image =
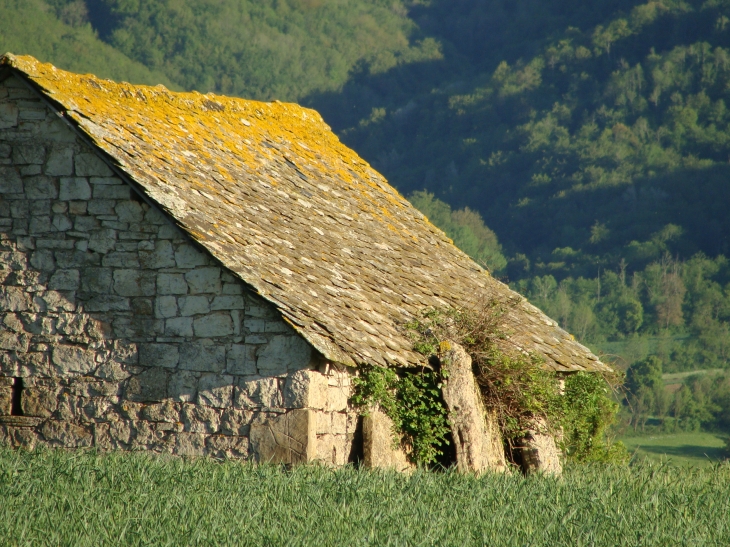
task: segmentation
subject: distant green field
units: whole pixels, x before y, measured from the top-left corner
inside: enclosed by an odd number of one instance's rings
[[[310,546],[452,546],[614,546],[730,545],[730,464],[703,469],[652,464],[631,467],[570,467],[561,479],[536,476],[526,478],[518,474],[477,477],[450,472],[418,471],[410,475],[345,468],[336,470],[318,466],[302,466],[292,469],[203,459],[190,461],[140,454],[46,451],[31,453],[0,448],[0,543],[4,546],[203,545]]]
[[[621,439],[627,447],[630,453],[634,454],[635,461],[646,458],[652,461],[659,461],[663,460],[676,465],[710,466],[724,459],[725,442],[723,437],[712,433],[700,432],[687,432],[689,433],[661,434],[646,436],[626,437]]]

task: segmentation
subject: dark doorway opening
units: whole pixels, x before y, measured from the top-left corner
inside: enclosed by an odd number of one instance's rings
[[[11,415],[16,416],[23,416],[22,405],[23,379],[19,377],[15,377],[12,387],[11,410]]]

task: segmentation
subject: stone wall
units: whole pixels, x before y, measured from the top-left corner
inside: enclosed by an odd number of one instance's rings
[[[275,308],[248,290],[246,286],[195,245],[155,207],[146,203],[23,82],[13,77],[0,83],[0,442],[29,447],[42,443],[51,446],[143,450],[188,455],[207,455],[290,462],[315,459],[337,464],[348,462],[358,419],[348,408],[350,372],[325,363],[309,344],[288,326]]]

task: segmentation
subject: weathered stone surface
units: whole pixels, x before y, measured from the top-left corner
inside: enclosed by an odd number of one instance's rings
[[[32,200],[55,199],[58,197],[58,191],[57,184],[52,178],[41,175],[24,178],[25,195]]]
[[[195,336],[203,338],[221,337],[233,334],[233,323],[230,313],[211,313],[195,319],[193,323],[193,328]]]
[[[73,200],[87,200],[91,198],[91,188],[86,178],[80,177],[69,177],[60,179],[60,187],[58,199],[66,201]]]
[[[178,268],[193,268],[207,265],[208,261],[207,257],[199,250],[191,245],[187,244],[178,247],[175,253],[175,260]]]
[[[250,446],[256,461],[264,463],[291,464],[305,463],[316,459],[317,453],[316,447],[315,418],[312,411],[307,409],[299,409],[290,411],[275,418],[271,417],[263,424],[252,424],[250,431]]]
[[[79,270],[57,270],[51,277],[48,285],[49,289],[73,291],[79,288],[80,278]]]
[[[198,404],[219,408],[224,408],[232,406],[233,392],[233,376],[209,373],[201,375],[198,386]]]
[[[197,342],[192,343],[185,343],[180,346],[180,359],[179,368],[185,370],[194,370],[204,372],[222,372],[225,367],[225,348],[215,345],[209,345]]]
[[[4,166],[0,165],[0,194],[19,194],[23,192],[23,182],[17,170],[11,166]]]
[[[178,313],[177,299],[173,296],[158,296],[155,301],[155,316],[159,318],[170,318],[175,317]]]
[[[177,366],[179,359],[179,353],[178,346],[174,344],[144,343],[139,345],[139,364],[146,367],[157,366],[155,367],[173,368]]]
[[[93,441],[93,436],[89,429],[84,427],[67,422],[49,420],[44,423],[40,430],[40,432],[46,442],[51,446],[55,446],[67,448],[90,447]]]
[[[198,383],[197,378],[193,372],[187,371],[175,371],[170,377],[168,385],[168,396],[171,400],[181,402],[191,402],[195,400],[197,396],[197,389]]]
[[[52,362],[56,367],[59,374],[64,375],[75,373],[87,374],[91,372],[96,368],[97,364],[95,359],[96,355],[95,351],[78,346],[62,345],[55,345],[52,350]]]
[[[205,452],[205,435],[196,433],[186,433],[178,433],[176,439],[175,454],[183,456],[203,456]]]
[[[125,397],[131,401],[140,402],[158,402],[164,399],[167,394],[167,374],[163,368],[154,367],[144,371],[136,376],[129,378],[125,392]]]
[[[278,335],[273,337],[267,345],[261,347],[257,352],[257,367],[260,374],[270,374],[272,375],[283,374],[289,371],[295,371],[306,367],[309,363],[311,359],[311,346],[304,340],[300,337],[295,335],[290,336],[282,335]]]
[[[262,378],[249,378],[239,380],[234,391],[234,403],[237,408],[249,409],[266,408],[283,408],[283,399],[278,380],[270,377]]]
[[[206,453],[213,457],[222,459],[227,458],[247,458],[249,453],[249,441],[247,437],[239,436],[234,437],[226,435],[214,435],[206,438]]]
[[[10,415],[12,407],[12,391],[14,380],[14,378],[0,377],[0,416],[5,415]]]
[[[391,419],[381,410],[377,408],[372,408],[368,415],[363,417],[363,450],[364,462],[367,467],[393,469],[400,471],[407,471],[413,469],[414,465],[409,462],[404,449],[395,445],[393,434],[393,424]]]
[[[220,268],[198,268],[185,274],[185,279],[188,285],[191,294],[210,293],[219,293],[221,289],[220,272]]]
[[[178,317],[176,318],[170,318],[165,321],[165,334],[168,336],[191,337],[193,336],[193,317]]]
[[[287,376],[284,389],[284,408],[302,408],[323,409],[327,406],[328,388],[327,378],[317,371],[311,370],[300,370]]]
[[[75,156],[75,175],[84,177],[88,176],[101,177],[107,177],[112,176],[112,172],[106,164],[95,154],[90,152],[88,153],[80,153]]]
[[[442,388],[442,395],[447,407],[449,421],[457,455],[457,466],[460,471],[480,473],[487,471],[505,472],[507,468],[502,441],[494,419],[485,411],[473,373],[471,358],[461,346],[452,342],[448,342],[450,349],[441,357],[442,365],[449,374]]]
[[[155,281],[156,277],[154,273],[150,272],[133,269],[116,269],[113,274],[114,282],[114,291],[121,296],[153,296],[155,293]]]
[[[13,163],[22,165],[33,164],[43,164],[46,156],[46,152],[45,148],[42,144],[39,143],[33,144],[15,145],[13,149],[12,159]]]
[[[206,296],[194,295],[196,296],[183,296],[178,299],[179,307],[180,316],[189,316],[209,313],[210,309],[209,298]]]
[[[188,287],[183,275],[179,274],[162,273],[157,275],[157,289],[159,294],[164,295],[185,295],[188,291]]]
[[[543,420],[536,419],[534,426],[528,433],[529,434],[518,442],[518,447],[521,457],[523,471],[529,474],[534,473],[540,473],[557,476],[562,474],[561,452],[556,445],[554,437],[547,432],[547,428]]]
[[[67,176],[73,174],[73,149],[69,147],[62,148],[54,148],[49,153],[44,170],[44,174],[51,176]]]
[[[256,361],[256,346],[252,345],[238,344],[233,344],[227,355],[227,362],[226,371],[231,374],[242,375],[253,375],[257,374]]]

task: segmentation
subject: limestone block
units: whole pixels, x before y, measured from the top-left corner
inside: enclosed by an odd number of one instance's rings
[[[124,316],[116,315],[112,321],[114,335],[118,338],[122,339],[129,338],[133,339],[138,338],[147,338],[159,335],[164,332],[164,320],[149,318],[140,315]]]
[[[89,215],[114,215],[115,213],[114,207],[116,202],[113,200],[109,200],[95,199],[88,202],[88,207],[87,207]],[[94,179],[91,179],[93,185]]]
[[[14,382],[14,378],[4,377],[0,377],[0,416],[11,414],[12,404],[12,391]]]
[[[535,473],[542,473],[550,475],[558,476],[562,474],[561,454],[556,444],[553,436],[548,433],[547,428],[543,420],[536,419],[534,426],[523,439],[518,442],[518,447],[521,457],[523,471],[528,474]]]
[[[256,347],[252,345],[242,344],[233,344],[227,355],[227,362],[226,371],[231,374],[242,375],[254,375],[257,373],[256,364]]]
[[[11,166],[0,166],[0,194],[19,194],[23,193],[23,182],[16,169]]]
[[[363,417],[363,448],[364,462],[367,467],[376,468],[394,469],[398,471],[412,470],[416,467],[409,462],[403,447],[394,445],[392,420],[381,410],[376,408],[370,410],[369,414]]]
[[[173,368],[177,366],[179,359],[179,355],[178,346],[174,344],[152,343],[144,343],[139,345],[139,362],[140,366],[151,367],[151,366],[169,368]]]
[[[113,280],[112,271],[110,268],[86,268],[81,271],[81,289],[85,292],[93,294],[108,294],[111,290]]]
[[[59,374],[64,375],[75,373],[87,374],[91,372],[96,368],[97,364],[95,358],[97,353],[92,349],[87,349],[79,346],[63,345],[53,345],[52,354],[52,362],[56,367]]]
[[[312,355],[311,348],[308,342],[298,335],[277,335],[272,337],[269,343],[260,347],[257,351],[257,367],[261,375],[272,375],[283,374],[289,371],[296,371],[307,367],[311,360]]]
[[[204,266],[208,264],[208,260],[204,253],[193,246],[189,244],[183,244],[178,247],[175,252],[175,260],[178,268],[194,268],[200,266]]]
[[[43,425],[40,430],[41,435],[50,446],[69,448],[90,447],[93,441],[93,436],[90,430],[78,425],[64,421],[47,420]]]
[[[205,406],[190,404],[183,404],[181,411],[181,418],[186,432],[201,433],[217,433],[219,429],[221,417],[221,411],[217,409]]]
[[[182,344],[180,347],[180,361],[179,368],[185,370],[193,370],[203,372],[222,372],[225,367],[225,348],[222,346],[195,342]]]
[[[108,295],[102,294],[91,299],[86,302],[85,307],[86,311],[93,312],[127,311],[131,309],[129,298],[113,295]]]
[[[243,295],[243,286],[239,283],[223,283],[222,294],[225,295]]]
[[[198,268],[186,273],[185,276],[191,294],[208,293],[219,293],[221,289],[220,272],[219,268],[208,267],[210,268]]]
[[[165,322],[165,333],[167,336],[186,337],[193,337],[193,321],[192,317],[177,317],[175,318],[168,318]]]
[[[73,149],[69,147],[62,148],[54,148],[49,152],[44,171],[45,174],[51,176],[67,176],[73,174]]]
[[[114,249],[116,242],[117,235],[115,230],[107,228],[100,229],[96,229],[91,233],[88,244],[88,249],[103,254],[105,254]],[[114,264],[105,264],[105,266],[114,266]]]
[[[228,295],[230,296],[216,296],[213,301],[211,305],[211,310],[215,311],[218,310],[233,310],[244,309],[244,300],[242,296]]]
[[[138,224],[142,222],[144,216],[144,212],[140,203],[130,200],[122,201],[116,204],[115,208],[115,212],[120,222],[134,224]]]
[[[7,311],[24,311],[30,308],[31,300],[30,296],[23,287],[4,287],[0,286],[0,310]]]
[[[63,232],[71,230],[73,226],[73,224],[68,216],[64,215],[54,215],[51,221],[51,225],[56,231]]]
[[[238,380],[234,392],[234,403],[237,408],[249,409],[266,408],[283,408],[283,399],[277,378],[265,377],[267,378],[242,378]]]
[[[448,373],[448,377],[442,388],[442,396],[446,405],[457,456],[457,467],[460,471],[480,473],[487,471],[506,472],[507,468],[502,441],[494,419],[485,411],[479,390],[473,374],[471,358],[462,347],[449,341],[450,349],[442,359],[442,365]]]
[[[43,301],[48,311],[75,311],[75,306],[73,293],[54,291],[56,290],[50,290],[41,294],[39,298]],[[0,298],[0,305],[2,302]]]
[[[347,435],[347,414],[342,412],[332,412],[331,415],[331,430],[332,434],[339,435]]]
[[[340,412],[346,410],[348,407],[348,401],[351,394],[351,390],[349,386],[329,386],[327,392],[327,402],[325,409],[330,412]]]
[[[28,350],[30,340],[28,336],[23,334],[18,334],[2,330],[3,326],[0,326],[0,349],[13,351],[24,352]]]
[[[232,408],[224,409],[221,419],[220,428],[220,432],[225,435],[229,435],[240,436],[249,434],[250,425],[253,415],[254,414],[250,411]]]
[[[295,464],[313,461],[317,456],[315,426],[315,419],[312,411],[308,409],[296,409],[276,417],[271,417],[263,423],[256,423],[251,425],[250,436],[250,446],[256,461],[264,463],[285,464]]]
[[[120,268],[140,268],[138,257],[138,253],[134,252],[116,251],[112,251],[102,258],[102,264],[107,267]]]
[[[127,382],[125,393],[125,397],[131,401],[138,402],[158,402],[165,398],[167,393],[167,374],[163,368],[153,367],[137,375],[130,378]]]
[[[113,361],[106,361],[100,365],[96,372],[97,377],[115,382],[119,382],[127,379],[130,375],[130,373],[118,363]]]
[[[63,201],[78,200],[89,200],[91,197],[91,188],[87,179],[82,177],[62,177],[60,181],[59,199]]]
[[[93,177],[93,176],[89,179],[92,185],[124,185],[125,183],[120,178],[111,176],[109,177]]]
[[[302,408],[323,409],[327,406],[328,386],[326,376],[314,370],[300,370],[288,375],[285,382],[284,391],[284,408]]]
[[[109,168],[95,153],[80,153],[75,155],[75,174],[78,176],[108,177],[113,175],[112,171]]]
[[[197,404],[220,408],[231,407],[233,395],[233,376],[228,375],[208,373],[201,375],[198,386],[198,393]]]
[[[174,450],[174,454],[182,456],[203,456],[205,453],[205,435],[196,433],[187,433],[183,432],[176,435],[176,444]]]
[[[87,211],[87,205],[88,205],[86,201],[70,201],[68,209],[69,214],[78,216],[79,215],[86,215]]]
[[[29,385],[24,387],[21,402],[23,415],[27,416],[44,417],[50,417],[57,410],[59,384],[55,382],[45,381],[37,381]]]
[[[12,102],[7,103],[0,103],[0,129],[8,129],[17,126],[18,122],[18,108],[16,104]]]
[[[53,179],[44,175],[36,175],[38,176],[25,177],[23,182],[24,182],[25,193],[28,198],[32,200],[55,199],[58,197],[58,189]]]
[[[279,320],[275,320],[271,321],[265,321],[264,328],[264,332],[269,333],[283,333],[292,331],[291,327],[283,321]]]
[[[170,401],[163,401],[165,402],[143,406],[141,413],[141,418],[148,421],[157,422],[175,423],[180,421],[180,415],[176,406]]]
[[[193,322],[193,327],[195,335],[199,337],[206,338],[226,336],[233,334],[233,323],[230,313],[212,313],[196,318]]]
[[[51,217],[47,216],[33,216],[30,220],[28,227],[28,233],[32,235],[42,234],[51,231]]]
[[[178,312],[177,299],[173,296],[158,296],[155,300],[155,316],[159,318],[171,318],[177,316]]]
[[[79,289],[80,279],[80,275],[78,270],[72,269],[62,269],[56,271],[51,277],[48,284],[48,289],[73,291]]]
[[[185,295],[188,291],[188,287],[184,277],[182,274],[161,273],[157,277],[157,285],[158,293],[162,295]]]
[[[210,312],[210,306],[208,296],[192,295],[193,296],[183,296],[179,298],[179,308],[181,316],[189,316],[208,313]]]
[[[139,251],[140,265],[144,268],[154,269],[159,268],[174,268],[176,263],[175,262],[172,244],[169,241],[164,240],[154,242],[154,249],[151,251]]]
[[[213,457],[222,459],[227,458],[247,458],[249,453],[249,441],[247,437],[240,436],[214,435],[206,438],[206,454]]]
[[[346,437],[342,435],[326,434],[317,437],[317,460],[330,465],[341,466],[347,464],[350,451]]]
[[[13,148],[12,159],[14,164],[18,165],[29,164],[35,164],[39,165],[44,163],[46,155],[45,147],[41,144],[25,144],[23,145],[15,145]]]
[[[168,396],[172,401],[183,402],[191,402],[195,400],[197,396],[197,390],[198,380],[194,373],[190,371],[175,371],[170,377],[168,385]]]
[[[155,287],[156,275],[152,272],[142,271],[135,269],[118,269],[113,272],[114,284],[114,291],[121,296],[153,296],[155,293]]]

